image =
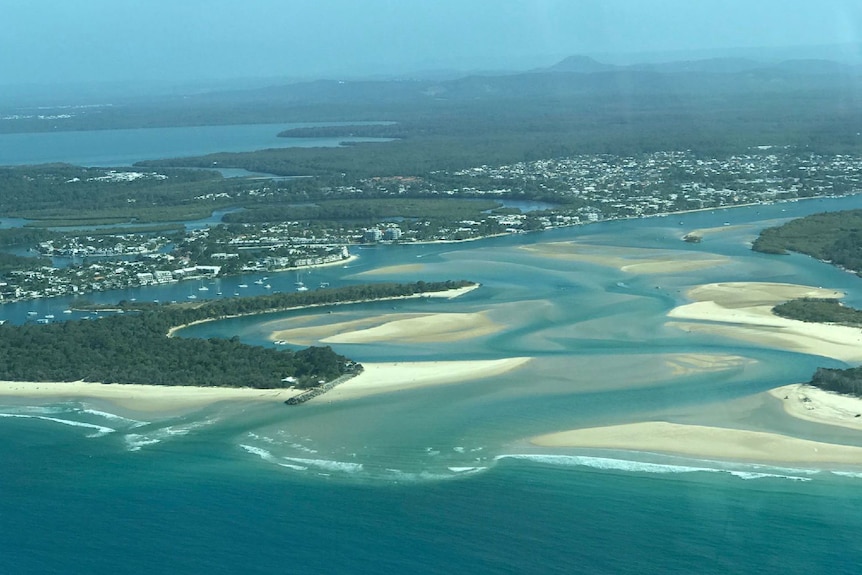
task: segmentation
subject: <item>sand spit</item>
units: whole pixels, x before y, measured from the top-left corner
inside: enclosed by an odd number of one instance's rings
[[[725,428],[678,424],[658,421],[573,430],[539,436],[530,440],[535,446],[552,447],[613,449],[671,454],[702,458],[709,458],[743,462],[799,464],[862,464],[862,447],[850,446],[818,442],[772,433]]]
[[[823,390],[807,384],[794,384],[773,389],[767,392],[773,397],[781,401],[786,413],[800,419],[812,422],[858,430],[862,431],[862,399]]]
[[[612,267],[631,274],[661,274],[680,273],[699,270],[727,264],[731,261],[728,257],[710,253],[693,253],[689,251],[666,250],[631,247],[604,246],[575,242],[552,242],[519,247],[538,256],[561,260],[588,263]]]
[[[862,330],[843,326],[805,322],[783,318],[775,315],[771,311],[774,306],[783,302],[804,297],[837,298],[844,296],[843,292],[815,287],[791,284],[748,282],[731,282],[704,285],[692,289],[686,295],[695,302],[672,309],[667,316],[675,319],[696,320],[707,323],[671,322],[667,324],[691,332],[703,332],[743,340],[762,345],[828,357],[846,361],[862,361]]]
[[[429,386],[462,383],[502,375],[525,365],[532,358],[519,357],[494,360],[374,363],[363,363],[364,371],[359,375],[338,386],[314,402],[342,400]]]
[[[69,382],[20,382],[0,381],[0,397],[35,398],[56,401],[83,399],[94,399],[105,400],[126,409],[145,412],[179,410],[199,407],[223,401],[283,401],[302,392],[294,389],[276,389],[268,390],[245,388],[147,385],[135,384],[107,384],[81,381]]]

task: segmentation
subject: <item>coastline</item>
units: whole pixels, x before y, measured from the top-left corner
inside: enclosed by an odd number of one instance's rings
[[[701,285],[688,290],[687,297],[695,301],[677,307],[668,312],[668,317],[678,321],[670,321],[666,324],[688,332],[712,334],[754,343],[760,345],[827,357],[849,362],[862,361],[862,330],[845,326],[800,321],[779,317],[771,312],[775,305],[788,301],[805,297],[822,298],[839,298],[845,295],[840,291],[804,285],[762,282],[725,282]]]
[[[538,447],[604,449],[645,452],[752,463],[785,464],[805,465],[810,464],[862,465],[862,447],[819,442],[774,433],[727,428],[672,423],[661,421],[649,421],[628,424],[570,430],[542,435],[530,438],[530,443]]]
[[[282,402],[291,397],[301,394],[304,390],[290,388],[270,389],[183,386],[104,383],[79,381],[69,382],[26,382],[0,381],[0,397],[22,398],[56,401],[84,399],[103,400],[128,410],[140,412],[161,412],[197,408],[224,401],[251,401]]]
[[[772,389],[767,392],[770,396],[781,402],[786,414],[792,417],[806,421],[862,431],[862,398],[854,397],[824,390],[807,384],[793,384]]]

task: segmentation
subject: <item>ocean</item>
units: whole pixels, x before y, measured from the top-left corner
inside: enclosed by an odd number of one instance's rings
[[[770,430],[817,440],[862,445],[855,432],[789,419],[776,404],[757,399],[771,387],[807,380],[818,365],[841,366],[841,362],[668,326],[666,312],[685,302],[686,289],[709,282],[756,281],[799,283],[845,290],[850,305],[862,305],[858,277],[802,256],[770,256],[751,252],[748,245],[760,228],[813,212],[861,207],[862,197],[847,197],[612,222],[464,243],[355,249],[358,259],[345,265],[308,270],[301,276],[306,285],[449,279],[479,280],[483,287],[455,300],[404,300],[281,313],[193,326],[182,337],[238,336],[247,343],[270,346],[273,330],[421,314],[482,314],[498,329],[454,341],[430,338],[332,344],[335,350],[361,362],[533,358],[526,366],[500,376],[342,401],[316,401],[296,407],[258,403],[218,404],[196,410],[158,414],[122,409],[105,402],[73,400],[32,401],[0,397],[0,573],[30,574],[169,573],[487,573],[492,574],[857,573],[862,562],[862,473],[860,469],[765,465],[620,451],[539,448],[526,441],[530,436],[573,428],[652,420]],[[176,285],[96,294],[97,302],[130,299],[183,300],[195,286]],[[716,263],[697,269],[678,267],[665,272],[620,266],[618,259],[659,258],[682,261],[711,258]],[[2,306],[2,319],[26,321],[28,310],[59,314],[73,302],[62,298]],[[257,276],[221,279],[207,294],[258,293]],[[693,355],[737,359],[715,369],[669,370]],[[270,274],[272,289],[291,290],[297,273]],[[706,230],[701,244],[686,244],[680,236],[695,229]],[[560,257],[577,250],[584,258]]]

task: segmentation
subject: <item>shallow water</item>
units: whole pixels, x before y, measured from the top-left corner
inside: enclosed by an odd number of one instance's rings
[[[315,401],[296,408],[264,404],[218,405],[178,415],[137,414],[86,402],[59,402],[39,407],[3,400],[0,484],[0,571],[22,573],[87,573],[168,570],[172,572],[445,573],[466,569],[481,573],[852,573],[862,558],[860,473],[710,461],[642,453],[536,448],[523,441],[529,436],[572,428],[654,419],[769,430],[862,446],[854,432],[791,420],[756,394],[778,385],[806,380],[817,366],[840,362],[667,327],[665,313],[684,301],[687,288],[716,281],[778,281],[843,289],[857,306],[862,296],[857,277],[801,256],[779,257],[752,253],[747,245],[764,221],[818,211],[859,207],[860,197],[619,222],[455,245],[445,244],[367,249],[350,266],[315,269],[303,280],[338,285],[368,281],[472,279],[483,287],[455,300],[406,300],[283,313],[200,325],[184,330],[183,337],[239,336],[245,342],[270,346],[273,329],[402,314],[484,313],[500,328],[496,332],[455,342],[403,341],[333,344],[335,350],[362,362],[489,359],[529,356],[532,362],[502,376],[343,401]],[[710,268],[645,274],[560,256],[541,244],[575,241],[614,258],[621,254],[599,246],[649,248],[683,262],[712,253],[729,259]],[[679,236],[692,229],[721,228],[724,221],[735,225],[706,234],[701,245],[684,244]],[[188,287],[174,286],[137,291],[138,297],[167,300]],[[296,274],[270,276],[272,286],[290,290]],[[252,278],[219,280],[228,291]],[[52,310],[66,302],[31,303]],[[99,294],[106,302],[129,294]],[[717,362],[692,362],[692,354]],[[381,267],[386,273],[362,276]]]

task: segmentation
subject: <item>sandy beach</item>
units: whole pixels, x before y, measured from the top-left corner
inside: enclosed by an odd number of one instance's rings
[[[843,464],[862,465],[862,447],[841,445],[811,441],[773,433],[694,425],[686,425],[657,421],[573,430],[533,437],[530,442],[537,446],[554,447],[613,449],[669,454],[744,462],[799,464]]]
[[[323,402],[350,399],[428,386],[462,383],[500,375],[517,369],[529,362],[531,358],[522,357],[494,360],[452,361],[369,363],[363,363],[364,371],[360,375],[336,387],[324,395],[311,401],[315,402]]]
[[[769,395],[782,402],[785,412],[792,417],[812,422],[858,430],[862,432],[862,398],[857,398],[823,390],[807,384],[793,384],[769,390]]]
[[[689,290],[687,296],[695,302],[677,307],[668,313],[668,317],[680,320],[696,320],[709,323],[671,322],[667,324],[687,331],[708,333],[755,343],[761,345],[838,359],[849,362],[862,361],[862,330],[850,327],[806,322],[782,318],[773,314],[771,310],[776,305],[790,300],[807,297],[824,298],[843,298],[843,292],[816,287],[791,284],[748,282],[730,282],[704,285]]]
[[[664,274],[690,272],[727,264],[731,261],[728,257],[710,253],[696,253],[673,250],[653,249],[630,247],[619,247],[595,245],[577,242],[551,242],[522,247],[521,249],[543,257],[560,260],[582,262],[612,267],[628,273],[639,274]]]
[[[128,410],[144,412],[181,410],[200,407],[223,401],[265,401],[282,402],[288,398],[299,394],[302,390],[284,389],[265,390],[248,388],[143,385],[137,384],[106,384],[80,381],[72,382],[20,382],[0,381],[0,397],[8,397],[33,398],[54,401],[89,399],[104,400]]]

